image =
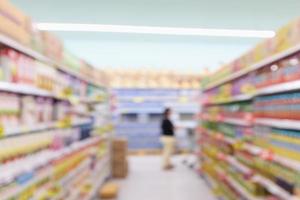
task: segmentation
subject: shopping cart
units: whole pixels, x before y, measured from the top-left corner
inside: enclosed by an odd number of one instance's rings
[[[187,131],[187,140],[188,144],[187,147],[187,151],[183,159],[182,163],[192,169],[194,169],[197,163],[197,159],[195,155],[196,149],[196,144],[195,129],[192,128],[188,128]]]

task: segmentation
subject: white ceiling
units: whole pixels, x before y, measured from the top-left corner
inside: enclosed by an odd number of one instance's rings
[[[159,26],[178,27],[221,28],[268,30],[275,30],[292,19],[300,15],[300,0],[254,0],[250,1],[242,0],[211,0],[207,1],[201,0],[113,0],[106,1],[102,0],[88,0],[84,1],[78,0],[12,0],[15,4],[31,16],[35,22],[57,22],[90,23],[125,25]],[[171,68],[181,70],[201,71],[203,67],[216,68],[220,63],[227,62],[245,51],[259,41],[255,39],[225,38],[219,38],[176,36],[161,36],[132,34],[100,33],[58,33],[64,40],[66,45],[74,52],[100,67],[136,67]]]

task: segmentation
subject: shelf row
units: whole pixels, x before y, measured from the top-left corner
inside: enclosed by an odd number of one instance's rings
[[[85,82],[93,85],[99,87],[103,87],[103,85],[100,85],[96,82],[92,80],[88,77],[86,77],[80,73],[73,70],[56,62],[56,61],[50,59],[40,53],[33,50],[8,37],[2,34],[0,34],[0,43],[6,46],[14,49],[20,52],[37,60],[50,65],[51,66],[55,67],[55,68],[67,73]]]
[[[259,174],[261,172],[250,168],[236,159],[234,155],[226,155],[226,153],[219,153],[214,156],[218,163],[224,161],[238,171],[237,173],[241,173],[245,177],[247,181],[250,181],[258,184],[265,188],[268,192],[274,195],[280,199],[297,199],[297,197],[291,194],[287,191],[275,183],[273,179],[272,180],[263,176]],[[225,179],[243,198],[247,199],[251,199],[255,200],[264,199],[264,198],[250,194],[242,184],[234,179],[225,172],[221,172],[220,175],[223,180]],[[267,151],[263,149],[254,145],[245,143],[237,145],[240,142],[237,140],[231,139],[229,140],[234,140],[234,143],[228,143],[233,146],[239,150],[246,151],[250,153],[255,156],[260,157]],[[300,162],[284,158],[283,156],[273,155],[272,160],[266,160],[266,162],[276,162],[291,169],[295,170],[299,172],[299,166]],[[227,137],[215,137],[215,139],[224,141],[225,143]],[[212,156],[204,153],[204,160],[208,156]],[[223,165],[219,164],[217,168],[223,168]],[[207,145],[207,142],[204,143]]]
[[[267,153],[271,153],[272,155],[272,159],[269,161],[273,161],[278,163],[282,165],[292,169],[300,172],[300,161],[299,161],[284,157],[285,156],[277,155],[276,153],[272,153],[267,149],[257,146],[253,144],[247,143],[243,143],[240,147],[240,149],[244,150],[256,156],[260,156]],[[216,136],[217,139],[227,143],[230,145],[234,145],[239,143],[240,141],[240,139],[236,139],[231,137],[225,136],[222,137]],[[204,129],[200,129],[206,133],[210,132],[211,131]]]
[[[29,85],[15,83],[7,82],[0,81],[0,91],[5,92],[9,92],[18,94],[29,95],[40,97],[46,97],[64,101],[80,102],[85,103],[100,103],[104,101],[104,98],[97,97],[89,98],[88,97],[82,98],[77,97],[73,95],[61,95],[42,89]]]
[[[230,98],[216,101],[208,102],[204,102],[204,106],[207,105],[211,105],[226,104],[230,103],[246,101],[250,101],[254,98],[258,96],[265,95],[280,93],[293,91],[298,90],[300,90],[300,81],[298,80],[294,81],[288,82],[285,83],[277,84],[260,89],[256,90],[254,93],[248,94],[237,95]]]
[[[35,198],[42,197],[37,194],[43,195],[45,187],[47,191],[46,182],[48,182],[50,187],[61,187],[64,189],[72,180],[77,178],[76,174],[78,175],[83,171],[90,171],[90,166],[94,161],[90,158],[89,153],[91,149],[103,148],[100,145],[102,141],[101,137],[97,137],[75,142],[71,146],[66,146],[57,150],[53,149],[46,149],[42,151],[34,153],[25,157],[22,157],[10,162],[5,163],[1,165],[1,170],[5,170],[7,172],[0,175],[1,195],[1,199],[10,199],[13,197],[27,197],[34,196]],[[60,184],[56,186],[51,181],[57,180]],[[39,185],[39,187],[34,188],[34,195],[31,188],[37,185]],[[101,156],[100,161],[101,163],[106,156]],[[104,167],[100,164],[101,170]],[[39,172],[35,170],[39,168]],[[48,191],[52,191],[49,187]],[[16,183],[12,185],[9,183]],[[95,156],[99,156],[97,153]]]
[[[270,127],[285,129],[294,130],[300,130],[300,121],[298,120],[279,119],[269,118],[256,118],[251,120],[247,120],[242,118],[236,118],[224,117],[216,118],[206,117],[202,117],[201,119],[206,121],[217,122],[225,123],[240,126],[249,126],[260,125]]]
[[[251,72],[259,69],[266,66],[274,63],[275,62],[285,58],[296,53],[300,51],[300,44],[289,49],[284,51],[285,52],[278,53],[263,60],[244,69],[234,73],[229,76],[224,78],[220,80],[210,84],[204,88],[204,91],[206,91],[214,88],[231,81],[250,73]]]
[[[14,136],[23,135],[29,133],[34,133],[42,131],[44,131],[52,129],[60,129],[66,127],[74,127],[92,123],[92,120],[88,118],[81,118],[83,119],[78,119],[72,120],[72,122],[66,126],[66,125],[61,124],[61,121],[53,122],[49,122],[45,123],[35,124],[31,126],[14,127],[3,131],[3,135],[2,138],[12,137]]]

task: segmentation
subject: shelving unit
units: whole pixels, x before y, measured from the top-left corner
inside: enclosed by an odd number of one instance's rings
[[[273,198],[282,200],[291,199],[300,199],[298,177],[300,173],[300,151],[295,147],[299,147],[300,123],[298,110],[300,91],[300,78],[297,74],[300,70],[300,38],[294,39],[292,44],[288,35],[280,35],[271,39],[268,44],[273,42],[275,48],[279,37],[284,44],[290,44],[290,48],[276,47],[281,50],[271,50],[275,52],[265,53],[268,48],[267,42],[261,44],[242,57],[227,65],[232,72],[218,80],[214,80],[216,76],[208,80],[213,80],[204,86],[202,92],[204,97],[202,102],[203,112],[200,116],[201,121],[199,129],[201,153],[200,152],[201,169],[204,174],[214,180],[214,191],[219,189],[224,192],[217,197],[227,196],[226,191],[233,194],[240,193],[242,199],[266,199]],[[226,175],[223,182],[218,182],[217,178],[208,174],[215,174],[220,169]],[[256,63],[249,63],[249,59],[256,57],[261,57]],[[292,23],[288,28],[293,31],[300,29]],[[228,186],[225,193],[222,189],[224,184]],[[263,56],[257,55],[264,52]],[[239,64],[244,62],[245,66]]]
[[[187,131],[190,129],[195,129],[197,125],[194,119],[198,111],[199,107],[197,101],[198,91],[193,89],[173,89],[151,88],[138,88],[134,89],[128,88],[113,89],[115,96],[115,115],[114,117],[116,125],[116,135],[122,137],[128,138],[129,146],[130,150],[157,150],[161,148],[160,137],[161,133],[160,126],[163,111],[166,107],[170,107],[173,111],[173,120],[176,125],[182,127],[178,132],[179,149],[186,149],[187,137]],[[186,101],[181,102],[181,98]]]
[[[79,73],[71,69],[66,66],[64,66],[49,58],[48,58],[40,53],[33,50],[25,46],[6,36],[2,34],[0,34],[0,42],[1,44],[16,50],[32,58],[49,65],[54,67],[58,69],[82,80],[93,85],[100,87],[105,87],[102,85],[100,85],[93,80],[88,77],[86,77]]]
[[[51,44],[50,52],[47,52],[49,42],[46,38],[41,39],[43,49],[34,50],[34,44],[24,44],[12,36],[0,33],[0,96],[1,103],[0,110],[0,200],[21,199],[49,199],[62,200],[66,199],[81,200],[93,200],[102,184],[110,177],[110,146],[112,134],[112,127],[109,96],[104,74],[100,78],[100,70],[95,69],[84,61],[74,56],[80,65],[75,67],[64,59],[66,51],[61,43],[61,58],[59,59],[53,54],[55,44]],[[2,8],[8,12],[12,12],[10,17],[27,17],[17,10],[18,16],[14,16],[14,5],[8,5],[9,9]],[[47,32],[38,32],[41,37],[52,37],[53,35]],[[4,19],[9,23],[14,23],[12,18]],[[23,29],[19,23],[15,29]],[[36,35],[28,35],[32,41]],[[5,2],[0,6],[5,6],[10,2]],[[29,30],[31,24],[27,24]]]
[[[246,94],[238,95],[234,96],[227,100],[219,101],[214,102],[204,103],[204,105],[212,105],[227,104],[236,102],[249,101],[253,100],[255,97],[263,95],[269,95],[279,93],[292,91],[299,90],[300,88],[300,81],[297,80],[297,81],[286,82],[286,83],[275,84],[271,86],[265,87],[261,89],[259,89],[254,92],[250,94]]]
[[[300,51],[300,45],[295,45],[297,46],[292,47],[287,50],[286,50],[283,52],[278,53],[263,60],[258,63],[255,64],[250,66],[243,70],[237,72],[223,79],[209,85],[205,87],[203,91],[206,91],[219,86],[226,83],[236,79],[253,71],[255,71],[265,66],[273,63],[279,60],[281,60]]]

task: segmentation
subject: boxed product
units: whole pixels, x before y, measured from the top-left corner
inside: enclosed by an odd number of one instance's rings
[[[81,59],[80,59],[74,55],[70,52],[65,49],[64,49],[62,57],[62,62],[65,66],[70,68],[74,70],[75,71],[79,72],[82,65],[82,63]]]
[[[93,77],[94,80],[96,76],[96,72],[97,70],[95,69],[87,63],[85,61],[81,61],[81,64],[79,69],[80,73],[81,74],[82,74],[86,77]]]
[[[44,44],[44,54],[48,57],[60,63],[62,61],[63,57],[63,53],[64,49],[63,48],[63,44],[59,38],[58,38],[52,33],[46,31],[42,31],[41,34],[42,39]]]
[[[16,94],[1,92],[0,95],[0,125],[5,130],[10,128],[15,127],[19,125],[19,114],[21,109],[20,104],[20,99],[18,95]],[[0,132],[0,136],[2,135]]]
[[[8,48],[5,48],[0,51],[0,62],[1,80],[7,81],[10,82],[27,84],[31,85],[34,84],[35,76],[35,64],[32,58],[31,58],[12,49]]]
[[[43,89],[51,91],[54,91],[56,83],[57,73],[57,72],[54,68],[47,65],[38,61],[35,61],[36,69],[36,74],[35,85],[40,88]]]
[[[0,50],[0,57],[1,75],[1,80],[7,81],[10,82],[16,82],[17,70],[18,65],[17,67],[18,52],[8,48],[7,48]]]
[[[32,34],[31,43],[31,48],[36,51],[42,54],[44,53],[44,44],[42,36],[42,32],[37,29],[34,26],[32,29],[31,36]]]
[[[14,39],[23,44],[28,45],[29,45],[31,39],[30,36],[30,32],[31,22],[29,18],[16,8],[7,0],[1,0],[0,3],[0,32]]]

